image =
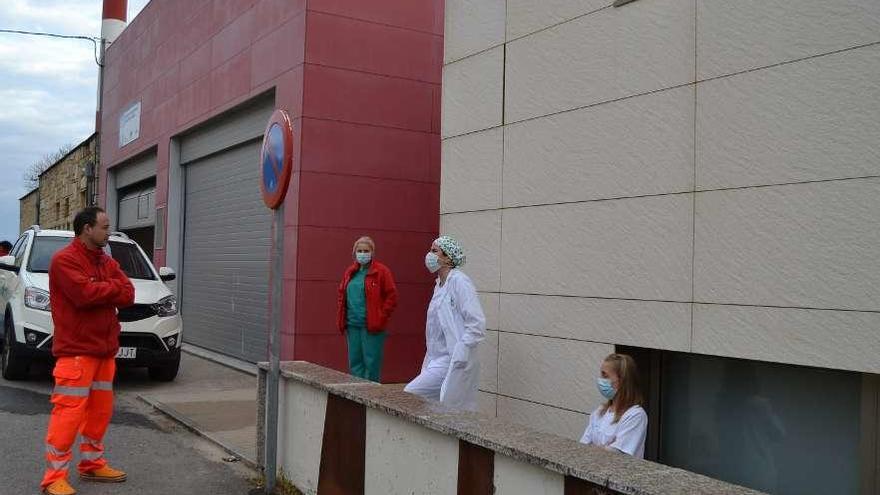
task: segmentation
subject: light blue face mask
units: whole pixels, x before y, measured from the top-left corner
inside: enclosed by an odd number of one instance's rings
[[[600,393],[604,398],[608,400],[612,400],[616,394],[616,390],[614,388],[610,379],[600,377],[597,380],[597,386]]]
[[[435,273],[441,268],[441,264],[438,256],[434,252],[430,252],[426,254],[425,260],[425,264],[430,273]]]
[[[372,257],[372,253],[366,252],[357,252],[356,255],[356,259],[359,264],[364,265],[369,264],[371,261]]]

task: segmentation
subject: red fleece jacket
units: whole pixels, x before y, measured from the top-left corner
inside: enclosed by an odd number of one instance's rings
[[[373,261],[366,275],[364,285],[365,286],[367,329],[370,333],[377,333],[385,330],[391,315],[397,305],[398,293],[391,271],[387,266],[377,261]],[[347,287],[352,277],[360,268],[359,263],[353,263],[345,272],[338,288],[337,323],[338,330],[344,333],[346,325],[346,313],[347,309],[346,296]]]
[[[101,250],[91,250],[78,239],[74,239],[68,246],[60,250],[53,256],[49,271],[50,300],[54,326],[53,353],[56,357],[85,355],[105,358],[114,357],[118,350],[120,326],[117,316],[117,308],[131,305],[134,301],[134,287],[117,262]]]

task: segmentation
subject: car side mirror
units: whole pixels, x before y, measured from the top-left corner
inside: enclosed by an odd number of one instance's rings
[[[167,267],[161,267],[159,270],[159,276],[162,281],[172,281],[176,279],[176,275],[175,271],[171,268]]]
[[[10,255],[0,257],[0,269],[14,272],[18,274],[19,268],[15,264],[15,257]]]

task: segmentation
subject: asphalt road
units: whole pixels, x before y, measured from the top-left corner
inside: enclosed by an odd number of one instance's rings
[[[118,378],[115,413],[105,441],[108,459],[111,465],[128,473],[128,481],[120,484],[104,484],[81,482],[73,469],[71,482],[81,495],[125,494],[152,495],[192,494],[245,495],[255,491],[253,481],[256,473],[240,462],[227,462],[223,460],[228,454],[185,429],[136,399],[133,391],[126,391],[124,382],[131,373],[123,373]],[[44,438],[50,410],[49,397],[51,382],[47,370],[33,370],[28,381],[11,382],[0,379],[0,495],[38,494],[44,466]]]

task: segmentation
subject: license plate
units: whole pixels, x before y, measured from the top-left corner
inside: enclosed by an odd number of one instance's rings
[[[136,359],[137,348],[133,347],[120,347],[115,358],[120,359]]]

